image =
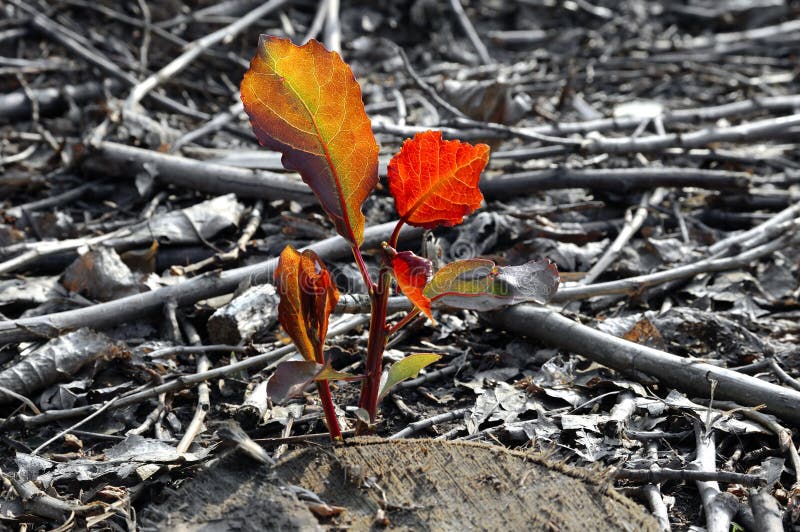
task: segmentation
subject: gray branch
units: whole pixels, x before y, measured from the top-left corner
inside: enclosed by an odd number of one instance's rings
[[[642,373],[657,379],[665,385],[694,396],[706,397],[710,396],[711,380],[717,381],[715,397],[722,399],[730,399],[747,406],[765,405],[769,411],[796,426],[800,425],[800,392],[773,384],[738,372],[678,356],[619,338],[573,321],[548,308],[528,305],[519,305],[488,315],[490,321],[513,333],[530,337],[564,350],[578,354],[614,369],[633,374]]]

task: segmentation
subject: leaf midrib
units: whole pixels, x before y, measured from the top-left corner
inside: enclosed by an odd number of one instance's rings
[[[272,68],[273,71],[290,90],[295,96],[305,110],[311,121],[315,134],[331,172],[335,187],[337,191],[337,195],[342,213],[342,219],[348,231],[348,239],[352,242],[357,242],[353,229],[344,196],[342,183],[327,146],[323,138],[315,116],[311,111],[307,104],[295,88],[287,77],[278,72],[276,68]]]

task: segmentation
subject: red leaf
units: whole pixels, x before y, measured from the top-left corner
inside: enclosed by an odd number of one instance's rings
[[[421,293],[432,276],[432,265],[428,259],[418,256],[410,251],[400,251],[392,256],[391,263],[398,285],[403,294],[418,308],[430,318],[433,319],[431,311],[431,300]]]
[[[300,253],[290,246],[286,246],[281,255],[274,276],[277,291],[280,296],[278,311],[280,324],[293,341],[298,350],[307,361],[324,363],[323,345],[327,334],[328,320],[338,300],[339,294],[325,265],[313,251],[307,250]]]
[[[412,139],[406,140],[401,149],[390,162],[388,168],[389,188],[395,199],[396,209],[403,222],[416,226],[431,228],[442,225],[451,226],[461,223],[464,217],[479,207],[483,198],[478,186],[480,175],[489,160],[489,147],[484,144],[472,145],[455,140],[451,141],[442,140],[441,131],[427,131],[418,134]]]
[[[377,184],[378,147],[362,102],[361,90],[350,69],[336,53],[328,51],[314,39],[300,47],[285,39],[262,35],[257,52],[242,82],[241,97],[255,133],[263,146],[283,153],[282,163],[286,168],[297,171],[314,192],[341,236],[359,246],[363,240],[364,222],[361,205]]]

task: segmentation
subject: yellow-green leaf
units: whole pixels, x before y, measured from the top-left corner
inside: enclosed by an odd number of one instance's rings
[[[383,399],[395,385],[409,379],[414,378],[418,375],[420,370],[437,361],[441,358],[441,355],[430,353],[418,353],[410,355],[395,363],[386,370],[382,376],[382,382],[379,394],[379,401]]]
[[[481,311],[488,311],[523,302],[535,302],[543,304],[549,301],[557,290],[560,279],[556,265],[547,259],[529,262],[519,266],[509,266],[499,267],[493,261],[479,258],[457,261],[445,266],[437,272],[423,290],[423,295],[431,300],[451,307]]]

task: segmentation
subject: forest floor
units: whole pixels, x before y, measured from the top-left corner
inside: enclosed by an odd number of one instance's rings
[[[251,449],[237,461],[278,459],[292,450],[325,443],[323,414],[315,392],[281,406],[270,401],[265,384],[279,361],[295,355],[277,324],[274,261],[286,244],[315,249],[329,266],[343,295],[330,326],[327,346],[334,368],[360,373],[369,319],[364,285],[350,253],[299,176],[283,169],[279,154],[259,147],[239,99],[239,85],[262,33],[291,38],[297,44],[313,37],[340,53],[356,74],[380,149],[381,185],[364,206],[368,230],[363,248],[372,268],[392,228],[393,202],[385,184],[386,164],[405,139],[428,129],[493,148],[481,185],[485,204],[458,227],[408,235],[401,245],[438,262],[484,256],[506,266],[549,257],[561,271],[561,286],[549,306],[521,305],[490,313],[436,309],[436,322],[417,319],[389,340],[387,363],[417,352],[441,354],[441,360],[385,398],[376,434],[390,439],[425,438],[486,443],[545,456],[555,464],[593,471],[656,518],[661,529],[800,529],[800,54],[800,2],[794,1],[431,0],[363,2],[295,0],[160,1],[0,0],[0,475],[0,529],[147,529],[137,520],[176,488],[214,464],[224,468],[223,449]],[[332,504],[293,492],[283,503],[311,508],[324,527],[346,526]],[[333,395],[349,437],[356,422],[357,383],[338,382]],[[393,320],[403,318],[408,302],[395,296]]]

